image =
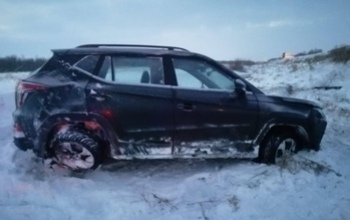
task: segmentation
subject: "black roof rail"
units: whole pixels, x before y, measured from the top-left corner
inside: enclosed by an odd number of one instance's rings
[[[146,48],[159,49],[176,50],[184,51],[188,51],[189,50],[179,47],[168,46],[150,45],[146,45],[128,44],[84,44],[86,45],[82,45],[75,47],[78,48],[90,48],[107,47],[117,47],[134,48]]]

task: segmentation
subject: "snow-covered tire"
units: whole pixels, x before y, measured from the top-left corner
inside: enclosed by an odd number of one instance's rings
[[[261,162],[268,164],[279,164],[281,163],[290,157],[294,154],[299,150],[300,150],[300,141],[298,137],[294,134],[290,132],[276,132],[267,136],[262,142],[260,146],[260,150],[259,154]]]
[[[54,137],[51,142],[50,146],[54,156],[54,161],[59,165],[77,171],[83,171],[91,169],[95,169],[102,164],[103,160],[103,151],[96,140],[90,135],[86,132],[72,128],[71,128],[63,132],[58,132]]]

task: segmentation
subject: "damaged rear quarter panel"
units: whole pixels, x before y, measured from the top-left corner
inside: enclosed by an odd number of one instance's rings
[[[15,111],[14,115],[18,115],[17,120],[26,128],[25,131],[34,131],[27,136],[34,141],[34,151],[40,151],[44,143],[44,136],[48,136],[53,124],[43,126],[43,123],[53,116],[65,113],[79,113],[86,114],[85,95],[85,88],[89,78],[89,76],[81,73],[74,69],[62,67],[62,68],[52,71],[40,71],[36,74],[26,79],[25,81],[44,85],[46,89],[35,92],[28,97],[25,105]]]

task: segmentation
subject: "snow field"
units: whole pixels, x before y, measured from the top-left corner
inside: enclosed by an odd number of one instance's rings
[[[169,160],[120,162],[108,165],[99,170],[84,174],[74,174],[62,170],[53,172],[47,169],[31,153],[18,151],[12,142],[12,121],[11,114],[14,109],[14,89],[17,78],[25,77],[25,73],[10,74],[6,77],[0,77],[0,113],[2,117],[0,124],[0,219],[143,219],[274,219],[348,219],[350,215],[350,139],[348,134],[350,129],[349,121],[350,105],[350,64],[337,64],[326,62],[309,64],[305,62],[295,63],[284,63],[276,61],[252,66],[242,75],[266,93],[315,100],[323,106],[329,123],[319,152],[309,151],[302,151],[283,167],[258,164],[245,160]],[[312,89],[316,86],[342,86],[341,90],[324,90]]]

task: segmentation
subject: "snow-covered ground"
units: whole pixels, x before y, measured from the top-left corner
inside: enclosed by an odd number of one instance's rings
[[[31,153],[18,151],[12,142],[12,124],[11,113],[14,109],[14,89],[17,78],[23,77],[25,73],[0,75],[0,112],[1,116],[0,127],[0,219],[139,219],[285,219],[350,219],[350,124],[350,64],[335,64],[330,62],[316,63],[298,62],[300,63],[274,61],[269,63],[256,65],[248,68],[242,75],[268,94],[272,94],[303,98],[319,102],[324,107],[329,124],[319,152],[301,152],[286,166],[282,167],[259,164],[244,160],[229,160],[189,161],[191,160],[128,162],[117,163],[87,174],[69,174],[65,172],[50,172],[42,167]],[[319,86],[342,86],[341,90],[325,90],[313,89]]]

